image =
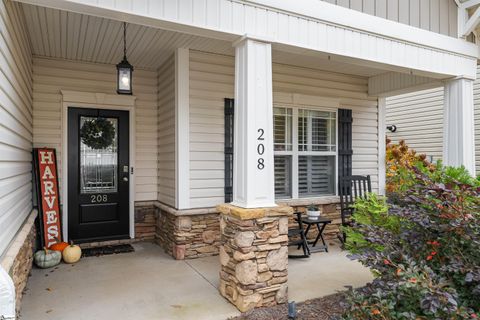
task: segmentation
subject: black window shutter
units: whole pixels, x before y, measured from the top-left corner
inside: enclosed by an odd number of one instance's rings
[[[339,137],[338,138],[338,173],[339,177],[352,176],[352,156],[353,152],[352,147],[352,110],[348,109],[339,109],[338,116],[339,117],[338,122],[339,127],[338,130]]]
[[[225,203],[233,202],[233,158],[234,136],[234,99],[226,98],[224,100],[224,136],[225,140],[224,145],[225,167],[224,191],[225,197]]]

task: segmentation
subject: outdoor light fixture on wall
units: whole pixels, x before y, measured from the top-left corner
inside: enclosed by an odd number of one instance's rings
[[[123,94],[132,95],[132,79],[133,67],[128,61],[126,55],[126,21],[123,24],[124,31],[124,35],[123,39],[124,43],[124,56],[122,61],[116,65],[117,69],[117,94]]]
[[[388,130],[393,133],[397,131],[397,129],[396,125],[389,125],[385,128]]]

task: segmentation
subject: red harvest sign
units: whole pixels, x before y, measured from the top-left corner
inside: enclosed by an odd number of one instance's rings
[[[58,242],[62,241],[59,203],[58,182],[55,150],[50,148],[40,148],[35,150],[35,163],[37,174],[37,184],[39,185],[38,192],[39,206],[41,210],[41,215],[43,223],[41,227],[43,234],[44,246],[48,247]]]

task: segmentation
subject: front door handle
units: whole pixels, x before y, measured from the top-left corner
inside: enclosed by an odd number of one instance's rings
[[[123,181],[128,182],[129,181],[128,177],[123,177]]]

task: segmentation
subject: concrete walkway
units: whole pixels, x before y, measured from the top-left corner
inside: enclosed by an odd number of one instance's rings
[[[184,261],[177,261],[166,255],[161,248],[154,244],[146,243],[134,244],[135,252],[123,254],[84,258],[78,264],[72,265],[60,264],[57,269],[33,269],[22,304],[21,320],[53,320],[130,319],[196,319],[226,319],[239,314],[238,310],[220,296],[217,290],[219,265],[218,256]],[[289,300],[301,301],[330,294],[344,289],[344,285],[361,286],[371,279],[369,271],[357,263],[348,260],[338,248],[333,247],[330,253],[314,253],[310,259],[289,260]]]

